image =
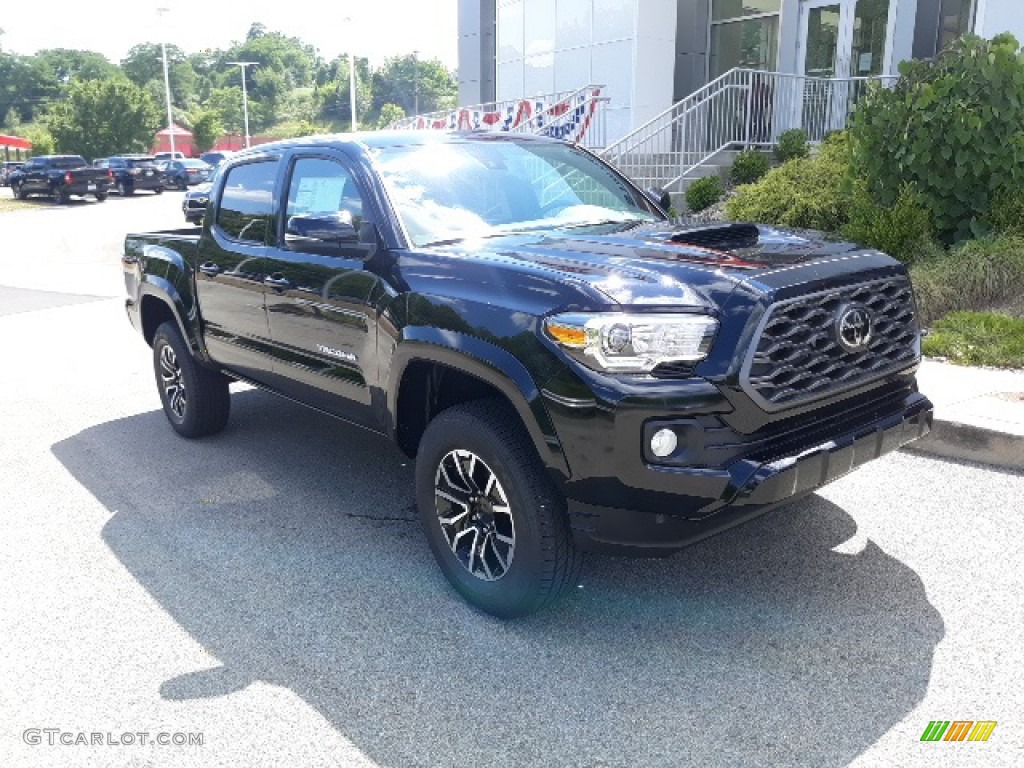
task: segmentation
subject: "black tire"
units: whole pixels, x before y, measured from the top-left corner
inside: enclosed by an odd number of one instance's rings
[[[504,619],[525,616],[547,607],[575,582],[584,558],[573,546],[564,499],[548,477],[514,410],[499,397],[466,403],[443,411],[427,427],[418,450],[415,475],[417,504],[426,537],[444,576],[466,601],[485,612]],[[457,494],[460,485],[470,491],[473,504],[453,504],[438,493]],[[441,525],[442,514],[460,523]],[[449,474],[461,474],[461,479],[449,483]],[[492,488],[484,496],[482,483]]]
[[[98,193],[94,195],[97,202],[105,202],[108,198],[108,193]]]
[[[226,426],[230,412],[229,381],[223,374],[198,366],[175,323],[165,322],[158,327],[153,340],[153,357],[156,382],[165,414],[176,432],[187,438],[199,438],[220,432]]]
[[[154,193],[158,195],[162,194],[164,190],[163,191],[163,187],[157,187],[154,189]]]
[[[60,205],[67,205],[70,201],[70,197],[64,190],[59,187],[51,187],[51,198],[54,203]]]
[[[24,185],[21,183],[12,186],[12,190],[15,198],[19,200],[23,200],[27,199],[28,195],[24,189]]]
[[[130,186],[126,184],[122,181],[117,181],[117,188],[118,194],[122,197],[126,197],[132,195],[134,190]]]

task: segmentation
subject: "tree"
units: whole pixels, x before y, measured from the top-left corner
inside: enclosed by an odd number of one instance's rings
[[[377,124],[380,129],[386,128],[391,124],[406,117],[405,111],[398,105],[391,103],[385,103],[381,109]]]
[[[142,43],[132,47],[120,65],[122,72],[134,83],[140,87],[145,87],[155,82],[163,92],[164,88],[162,48],[159,43]],[[187,108],[197,97],[200,78],[193,66],[191,59],[176,45],[166,45],[170,84],[173,104]]]
[[[33,120],[44,111],[46,103],[59,95],[59,86],[51,69],[41,60],[35,57],[6,54],[0,53],[0,114],[6,115],[12,108],[17,111],[20,121],[28,122]]]
[[[43,125],[32,125],[23,130],[24,135],[32,144],[32,154],[35,156],[56,154],[56,143],[51,133]]]
[[[124,78],[99,82],[75,82],[71,84],[66,99],[52,105],[46,117],[46,125],[53,136],[60,151],[77,153],[90,158],[107,156],[121,152],[144,151],[151,147],[155,132],[160,124],[160,111],[149,94]]]
[[[213,109],[202,109],[193,116],[192,124],[193,140],[196,150],[203,152],[212,148],[216,142],[224,133],[224,127],[219,114]]]
[[[385,103],[393,103],[403,108],[407,114],[417,114],[417,108],[419,114],[455,108],[457,101],[457,84],[451,72],[438,60],[418,60],[413,54],[387,60],[382,68],[373,74],[373,110],[378,113]]]
[[[1014,36],[1002,33],[990,41],[971,35],[962,37],[933,61],[911,61],[900,64],[901,79],[891,88],[874,88],[862,99],[854,115],[851,131],[857,168],[865,177],[873,200],[884,207],[892,207],[905,185],[913,184],[931,215],[937,234],[946,242],[966,239],[984,232],[983,221],[994,198],[1003,191],[1019,195],[1024,191],[1024,56]]]
[[[231,87],[217,88],[212,90],[205,104],[205,108],[215,112],[224,128],[231,132],[241,132],[243,128],[243,115],[242,92],[240,85]]]
[[[118,74],[118,68],[101,54],[92,51],[68,49],[49,49],[38,52],[34,57],[51,71],[58,82],[69,82],[73,80],[105,80],[114,77]]]

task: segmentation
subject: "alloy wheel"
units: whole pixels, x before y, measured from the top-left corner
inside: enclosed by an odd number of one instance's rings
[[[185,386],[181,368],[174,352],[170,345],[164,345],[160,352],[160,368],[161,382],[168,406],[175,416],[180,419],[184,418],[187,403]]]
[[[504,576],[512,562],[515,548],[515,527],[507,495],[494,472],[480,457],[468,450],[455,449],[446,454],[440,462],[435,475],[435,507],[442,530],[453,553],[462,566],[477,578],[486,581],[496,581]]]

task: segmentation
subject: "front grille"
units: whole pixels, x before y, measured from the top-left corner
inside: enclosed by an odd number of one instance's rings
[[[745,362],[741,375],[741,386],[765,410],[773,411],[826,396],[870,381],[913,364],[919,357],[919,331],[910,284],[905,277],[870,282],[800,297],[771,305],[763,319],[753,352]],[[850,351],[840,345],[836,329],[839,310],[849,305],[865,307],[871,316],[871,338],[862,350]]]

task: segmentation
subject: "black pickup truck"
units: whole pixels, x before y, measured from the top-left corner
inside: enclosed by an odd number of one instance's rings
[[[91,196],[101,202],[107,199],[113,180],[108,171],[90,167],[81,156],[73,155],[34,156],[24,166],[11,173],[9,180],[15,197],[21,201],[32,195],[47,195],[55,202],[63,204],[68,202],[71,196]]]
[[[243,151],[218,170],[202,229],[127,235],[123,256],[129,317],[151,347],[157,387],[170,425],[184,437],[210,436],[228,423],[230,381],[248,382],[382,434],[416,460],[415,495],[426,538],[446,578],[470,603],[507,618],[537,610],[575,582],[583,551],[664,555],[807,493],[929,432],[933,407],[915,386],[921,336],[906,268],[885,254],[815,234],[741,224],[674,226],[655,202],[613,169],[581,148],[542,138],[498,134],[381,133],[286,141]]]

